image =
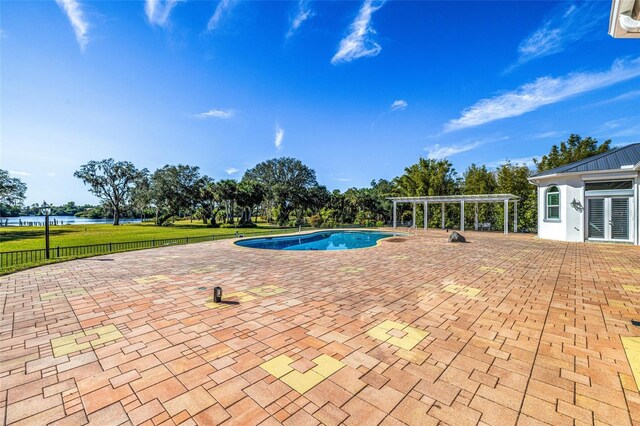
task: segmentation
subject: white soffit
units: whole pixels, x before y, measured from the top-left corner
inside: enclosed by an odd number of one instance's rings
[[[612,0],[612,4],[609,28],[609,34],[615,38],[635,38],[640,39],[640,0]]]

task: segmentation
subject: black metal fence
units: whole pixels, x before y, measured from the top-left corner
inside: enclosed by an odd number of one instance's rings
[[[245,237],[265,235],[276,233],[286,233],[296,231],[300,228],[290,228],[286,229],[274,229],[267,232],[248,232],[238,231],[237,233],[177,238],[145,240],[146,241],[118,242],[78,246],[60,247],[51,247],[47,253],[46,249],[23,250],[19,251],[0,252],[0,269],[7,268],[23,264],[36,263],[44,262],[49,259],[56,259],[81,257],[133,250],[162,247],[234,238],[241,236]]]

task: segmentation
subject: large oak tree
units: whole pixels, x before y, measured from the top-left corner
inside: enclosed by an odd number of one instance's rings
[[[138,180],[144,177],[147,173],[147,169],[139,170],[130,162],[124,161],[116,161],[112,158],[99,161],[91,161],[81,166],[79,170],[74,173],[74,176],[82,180],[85,185],[89,185],[91,194],[92,193],[112,209],[114,217],[113,225],[119,225],[120,216],[122,211],[130,201],[132,192]]]

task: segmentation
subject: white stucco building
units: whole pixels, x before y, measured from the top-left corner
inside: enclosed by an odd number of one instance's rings
[[[640,244],[640,143],[613,149],[608,152],[531,176],[530,181],[538,187],[538,234],[540,238],[575,242],[588,241],[604,241]]]

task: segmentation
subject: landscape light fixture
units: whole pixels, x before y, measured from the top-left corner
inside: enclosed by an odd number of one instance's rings
[[[49,221],[49,216],[51,212],[51,208],[50,205],[47,205],[46,201],[44,201],[42,206],[41,211],[45,216],[45,258],[48,259],[50,258],[50,241],[49,236],[50,238]]]
[[[218,286],[214,288],[214,290],[213,301],[216,303],[221,303],[222,299],[222,288]]]

